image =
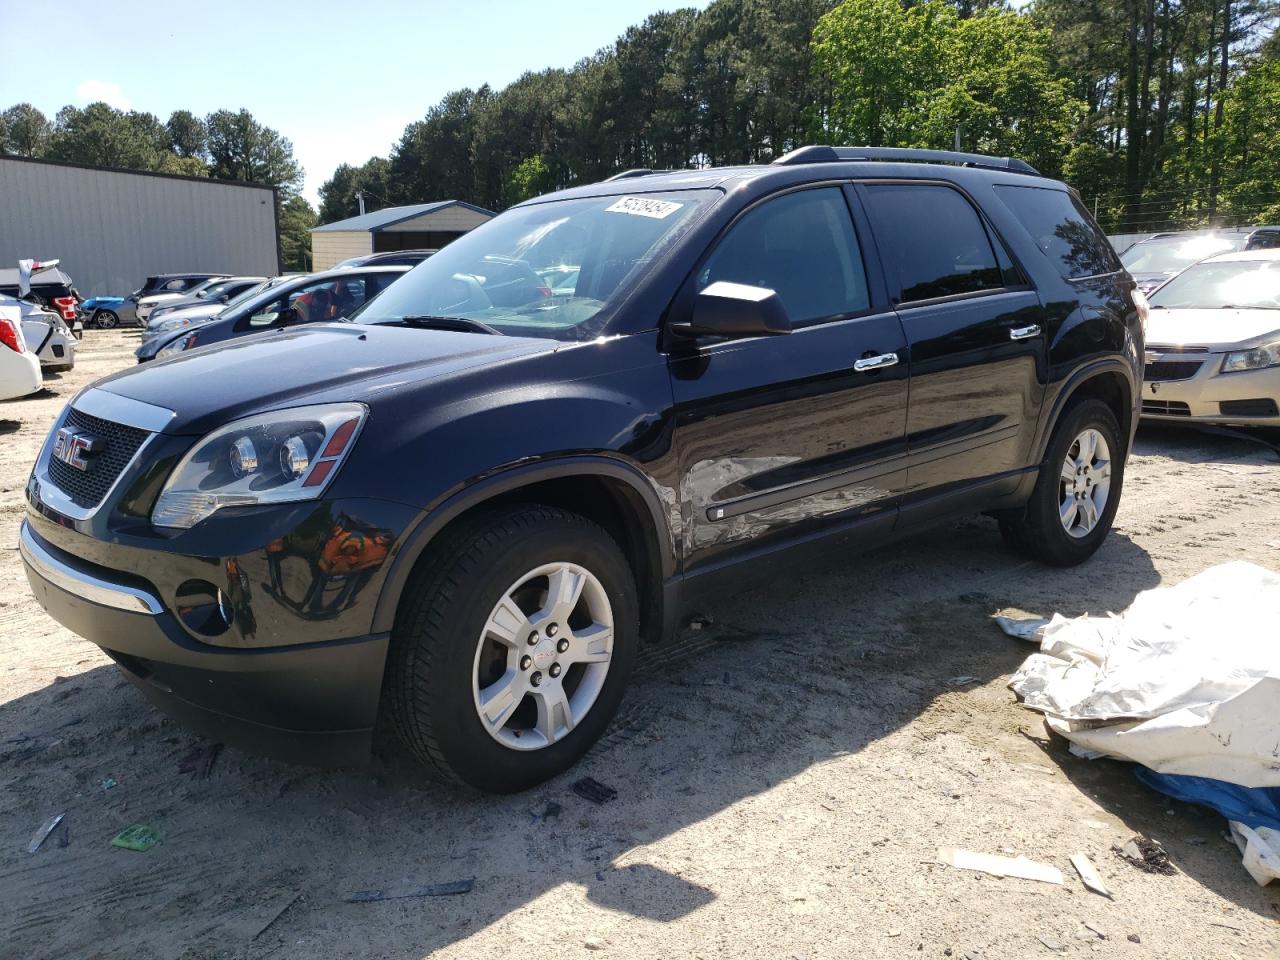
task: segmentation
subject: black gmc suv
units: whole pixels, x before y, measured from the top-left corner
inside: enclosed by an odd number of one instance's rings
[[[804,147],[767,166],[628,175],[525,202],[468,234],[400,278],[348,321],[263,333],[111,376],[77,394],[58,420],[32,471],[20,544],[35,596],[56,619],[103,648],[152,701],[210,735],[266,752],[343,762],[366,752],[381,707],[413,753],[445,775],[493,792],[524,789],[570,766],[602,733],[618,705],[640,641],[665,636],[706,591],[742,587],[747,572],[785,578],[802,552],[849,553],[963,513],[990,512],[1013,547],[1053,565],[1079,564],[1099,548],[1117,508],[1139,395],[1146,303],[1074,193],[1016,160],[916,150]],[[542,278],[574,274],[571,290]]]

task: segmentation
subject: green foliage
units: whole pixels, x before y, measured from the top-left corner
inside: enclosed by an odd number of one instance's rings
[[[1241,77],[1231,89],[1225,101],[1225,121],[1218,139],[1225,167],[1234,174],[1222,193],[1227,219],[1258,223],[1280,223],[1280,55],[1263,61]]]
[[[171,114],[166,124],[170,148],[179,158],[190,158],[202,161],[207,158],[207,129],[203,121],[188,110],[178,110]]]
[[[217,178],[269,184],[278,187],[286,197],[296,194],[302,184],[303,170],[293,157],[291,142],[276,131],[258,122],[247,110],[242,109],[237,112],[222,110],[212,113],[206,118],[207,146],[210,159],[210,175]]]
[[[0,152],[26,157],[40,157],[45,154],[53,130],[46,116],[29,103],[20,103],[0,113]]]
[[[283,267],[284,271],[306,272],[311,270],[311,246],[310,229],[318,224],[317,213],[305,199],[294,194],[283,202],[279,214],[280,239]]]
[[[398,202],[389,198],[393,196],[390,178],[391,164],[386,158],[373,157],[360,167],[343,164],[338,167],[331,178],[322,185],[319,191],[320,200],[319,223],[330,223],[357,215],[359,211],[357,191],[364,191],[367,213]]]
[[[535,156],[524,159],[515,169],[508,180],[505,198],[508,205],[513,205],[555,189],[555,180],[550,167],[541,156]]]
[[[153,114],[121,111],[103,102],[94,102],[83,108],[68,106],[58,112],[46,156],[53,160],[101,166],[142,170],[157,170],[160,166],[162,157],[168,150],[168,135],[163,125]]]

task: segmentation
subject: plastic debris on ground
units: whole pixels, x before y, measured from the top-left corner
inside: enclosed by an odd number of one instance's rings
[[[461,880],[385,890],[364,890],[356,891],[346,897],[346,901],[352,903],[364,903],[388,900],[448,896],[464,894],[470,892],[474,885],[474,877]]]
[[[1064,879],[1060,870],[1053,866],[1035,862],[1024,857],[1013,858],[980,853],[951,847],[938,848],[937,858],[940,862],[956,868],[979,871],[1000,877],[1012,877],[1062,885]]]
[[[36,853],[49,835],[61,822],[66,814],[57,814],[47,819],[37,830],[33,836],[28,848],[28,852],[32,854]]]
[[[1071,855],[1070,860],[1087,888],[1107,898],[1112,898],[1112,895],[1093,863],[1084,852]]]
[[[596,804],[602,804],[616,798],[618,794],[616,789],[603,784],[591,777],[586,777],[571,785],[572,791],[580,797]]]
[[[128,827],[110,841],[111,845],[120,848],[138,852],[145,852],[160,842],[158,835],[153,827],[143,824],[135,824]]]
[[[1106,757],[1135,761],[1160,776],[1143,781],[1163,792],[1220,810],[1228,817],[1251,874],[1262,885],[1280,877],[1280,832],[1271,818],[1280,807],[1280,773],[1274,704],[1280,703],[1280,644],[1274,640],[1280,616],[1280,575],[1244,561],[1218,565],[1175,586],[1141,592],[1123,615],[1044,620],[995,618],[1006,634],[1038,642],[1041,650],[1027,658],[1009,684],[1028,708],[1044,713],[1047,727],[1071,741],[1071,753],[1089,758]]]

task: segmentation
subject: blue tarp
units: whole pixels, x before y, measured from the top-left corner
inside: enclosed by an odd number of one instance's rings
[[[1138,765],[1136,775],[1141,782],[1160,792],[1180,800],[1212,808],[1231,820],[1238,821],[1252,827],[1268,827],[1280,831],[1280,787],[1267,787],[1249,788],[1209,778],[1184,775],[1163,774]]]

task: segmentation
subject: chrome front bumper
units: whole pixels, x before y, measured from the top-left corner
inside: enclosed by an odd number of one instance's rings
[[[30,576],[38,577],[47,583],[96,604],[128,612],[155,615],[162,613],[164,609],[157,597],[147,591],[108,580],[89,572],[70,560],[64,560],[37,540],[24,519],[21,527],[19,549]]]

